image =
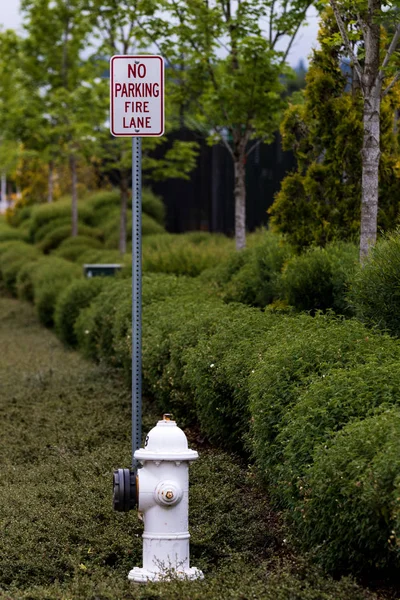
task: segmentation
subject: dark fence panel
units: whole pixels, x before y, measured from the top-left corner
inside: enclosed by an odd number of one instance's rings
[[[200,147],[197,165],[188,181],[173,179],[163,182],[150,183],[153,191],[163,197],[167,210],[167,228],[169,232],[179,233],[192,230],[204,230],[232,235],[234,230],[233,163],[228,151],[222,144],[210,147],[194,133],[189,130],[185,130],[169,135],[169,144],[175,139],[197,141]],[[267,210],[273,202],[275,193],[280,189],[280,184],[286,173],[295,168],[295,161],[292,153],[282,151],[280,138],[278,134],[271,145],[260,144],[248,158],[246,166],[246,210],[247,230],[251,231],[268,222]]]

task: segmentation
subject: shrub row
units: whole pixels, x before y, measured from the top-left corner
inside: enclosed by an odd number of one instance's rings
[[[251,453],[270,487],[274,500],[287,514],[302,545],[309,550],[317,548],[316,559],[331,570],[360,572],[383,568],[396,568],[399,564],[399,476],[400,410],[398,404],[400,344],[388,336],[370,332],[356,320],[344,320],[331,315],[284,315],[236,304],[224,304],[198,280],[150,273],[144,277],[143,352],[144,391],[155,398],[160,408],[174,411],[181,423],[199,423],[202,431],[209,439],[235,451]],[[76,309],[78,293],[85,297],[74,327],[75,337],[86,356],[123,369],[129,380],[131,364],[131,331],[130,280],[110,280],[88,307],[82,283],[70,287],[58,314],[67,313],[68,303]]]

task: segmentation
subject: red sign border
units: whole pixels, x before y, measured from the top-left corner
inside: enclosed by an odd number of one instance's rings
[[[161,137],[164,133],[164,119],[165,109],[164,102],[165,104],[164,89],[164,60],[162,56],[158,55],[113,55],[110,60],[110,132],[115,137]],[[161,133],[143,133],[139,134],[131,133],[116,133],[113,131],[114,125],[114,97],[113,93],[114,83],[113,61],[119,59],[150,59],[154,58],[159,59],[161,64]]]

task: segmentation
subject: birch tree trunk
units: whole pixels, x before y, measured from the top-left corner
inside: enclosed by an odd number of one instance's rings
[[[48,203],[52,203],[53,201],[54,179],[54,161],[50,159],[48,167],[48,197],[47,199]]]
[[[4,211],[7,206],[7,177],[5,173],[2,173],[1,178],[1,203]]]
[[[121,173],[121,181],[120,188],[121,194],[120,217],[119,247],[120,254],[125,254],[127,246],[127,214],[128,192],[128,181],[127,174],[124,170]]]
[[[362,188],[361,211],[360,248],[360,261],[362,262],[368,254],[369,248],[376,243],[377,233],[377,225],[379,182],[380,138],[380,94],[373,92],[371,96],[365,98],[364,103],[363,126],[364,126],[362,156]]]
[[[77,169],[76,156],[72,154],[70,157],[70,164],[72,184],[72,230],[71,234],[73,238],[78,235],[78,205],[77,182]]]
[[[234,157],[234,189],[235,211],[235,233],[236,249],[241,250],[245,248],[246,244],[246,197],[245,176],[246,172],[245,163],[245,156],[244,152],[240,152],[237,156]]]
[[[360,239],[360,262],[364,260],[368,253],[370,247],[375,244],[377,235],[377,225],[379,178],[380,144],[380,108],[382,85],[379,75],[380,63],[380,24],[375,20],[381,9],[381,0],[368,0],[368,21],[365,33],[365,62],[362,79],[364,100],[363,121],[362,176],[361,220]]]

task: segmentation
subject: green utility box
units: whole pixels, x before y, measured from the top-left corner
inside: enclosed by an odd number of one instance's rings
[[[121,264],[84,264],[83,269],[85,277],[90,278],[100,276],[114,276],[117,272],[121,270],[122,266]]]

